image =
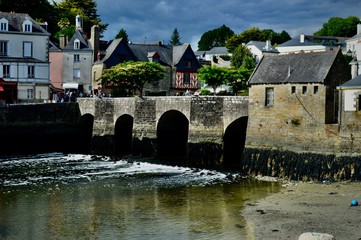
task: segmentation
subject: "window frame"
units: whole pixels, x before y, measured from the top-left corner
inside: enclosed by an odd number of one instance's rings
[[[186,85],[190,85],[191,81],[190,73],[183,73],[183,84]]]
[[[27,74],[28,78],[35,78],[35,66],[33,65],[29,65],[28,68],[28,76]]]
[[[29,58],[33,57],[33,43],[29,41],[24,41],[23,44],[23,57],[29,57]],[[30,53],[28,56],[27,52],[31,52]],[[30,47],[27,47],[28,46]]]
[[[74,62],[80,62],[80,55],[78,54],[74,54],[74,58],[73,56],[74,60]]]
[[[0,39],[0,56],[8,56],[8,41],[1,41]]]
[[[4,64],[3,67],[3,78],[9,78],[11,77],[10,72],[10,65],[8,64]]]
[[[272,87],[266,87],[265,92],[265,106],[268,107],[273,107],[274,105],[274,88]]]

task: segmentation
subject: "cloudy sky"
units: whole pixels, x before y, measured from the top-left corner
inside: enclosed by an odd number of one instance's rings
[[[104,35],[105,40],[113,39],[120,29],[124,28],[128,34],[131,41],[137,42],[162,40],[168,44],[173,31],[177,27],[182,43],[191,43],[193,50],[197,50],[199,40],[203,33],[219,27],[224,24],[237,34],[251,27],[257,27],[261,29],[272,29],[277,32],[286,31],[293,37],[301,33],[312,34],[321,28],[323,23],[327,22],[329,18],[337,16],[342,17],[354,16],[361,17],[361,0],[355,0],[243,0],[175,0],[96,0],[98,12],[102,21],[109,24],[108,28]]]

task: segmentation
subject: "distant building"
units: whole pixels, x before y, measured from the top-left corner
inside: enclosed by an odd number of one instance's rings
[[[277,49],[272,46],[271,41],[267,40],[269,41],[251,41],[246,44],[246,46],[251,52],[255,61],[257,65],[263,56],[275,55],[279,53]]]
[[[0,76],[3,80],[0,84],[7,87],[0,87],[0,91],[8,91],[8,86],[16,84],[16,87],[11,87],[11,91],[16,91],[16,93],[2,93],[6,98],[1,100],[7,103],[24,102],[42,102],[49,99],[49,89],[50,85],[49,68],[49,33],[27,14],[11,13],[0,12]]]
[[[103,71],[106,69],[126,61],[149,61],[156,62],[165,67],[168,72],[165,79],[153,84],[145,84],[143,91],[143,95],[169,96],[170,95],[183,94],[187,91],[196,91],[200,86],[197,75],[197,70],[201,67],[189,43],[177,46],[165,45],[161,42],[147,43],[129,43],[122,39],[114,39],[107,49],[104,57],[99,56],[99,58],[93,65],[92,75],[94,91],[101,90],[105,92],[111,92],[111,89],[103,89],[108,86],[101,86],[99,79]]]
[[[280,54],[308,52],[331,51],[341,49],[342,53],[346,55],[346,41],[348,38],[343,37],[321,36],[317,36],[301,34],[300,35],[284,43],[277,46],[276,48]]]
[[[352,78],[356,77],[356,76],[361,74],[361,28],[361,24],[358,24],[357,27],[357,34],[351,38],[347,40],[346,41],[347,54],[353,57],[353,59],[350,63],[351,67],[351,70]]]

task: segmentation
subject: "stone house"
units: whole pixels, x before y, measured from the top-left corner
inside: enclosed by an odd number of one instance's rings
[[[338,99],[336,87],[350,79],[350,72],[340,50],[334,51],[315,52],[269,56],[263,57],[250,78],[249,83],[249,120],[247,130],[247,140],[246,144],[249,148],[253,146],[292,150],[291,149],[320,152],[326,152],[333,151],[338,140]]]
[[[42,102],[49,99],[49,88],[50,84],[49,69],[49,56],[48,47],[50,34],[39,24],[27,14],[0,12],[0,76],[3,80],[2,85],[6,85],[7,90],[11,89],[12,93],[2,93],[6,98],[6,103],[25,102]],[[16,87],[7,88],[15,83]]]
[[[165,79],[153,84],[147,84],[144,86],[143,93],[144,96],[170,96],[178,94],[183,94],[187,91],[196,91],[200,86],[197,75],[197,70],[201,67],[189,43],[178,46],[165,45],[161,42],[149,43],[129,43],[122,39],[114,39],[107,49],[104,57],[99,56],[98,60],[94,62],[92,70],[93,86],[94,89],[102,89],[103,92],[111,92],[111,89],[107,89],[100,85],[99,80],[104,69],[106,69],[126,61],[148,61],[157,62],[166,68],[167,73]]]

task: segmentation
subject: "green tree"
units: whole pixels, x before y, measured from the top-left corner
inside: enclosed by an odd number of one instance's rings
[[[112,85],[118,92],[123,93],[128,93],[136,91],[142,96],[143,88],[146,83],[153,83],[160,80],[164,78],[165,70],[163,66],[158,63],[152,62],[137,62],[129,61],[127,62],[121,63],[114,66],[109,69],[104,70],[101,77],[102,85],[104,86],[108,85]]]
[[[123,29],[120,29],[118,33],[115,37],[115,39],[123,38],[126,42],[129,42],[129,37],[125,29],[121,28]]]
[[[198,69],[198,76],[201,82],[205,83],[213,88],[213,94],[216,95],[216,89],[220,86],[226,82],[228,75],[228,69],[224,67],[212,66],[205,66],[205,67]]]
[[[211,49],[214,47],[218,47],[225,46],[226,40],[230,37],[234,35],[234,32],[228,27],[224,25],[221,26],[221,27],[208,31],[201,36],[201,38],[198,43],[198,50],[201,51],[206,51]]]
[[[101,20],[97,12],[97,3],[93,0],[63,0],[59,3],[53,2],[55,8],[59,14],[58,19],[58,23],[62,19],[68,19],[71,25],[75,25],[75,16],[80,15],[82,19],[82,28],[85,33],[90,33],[90,30],[93,25],[98,25],[102,34],[105,31],[108,25],[101,22]]]
[[[248,60],[253,59],[252,54],[249,49],[245,46],[244,45],[240,45],[233,51],[231,59],[231,66],[235,68],[235,69],[239,69],[242,66],[244,66],[250,62],[250,61]],[[253,67],[251,66],[245,66],[248,67]],[[254,63],[254,60],[253,61]]]
[[[327,23],[324,23],[322,28],[313,34],[316,36],[330,36],[347,37],[351,37],[357,34],[357,24],[361,23],[360,18],[359,18],[355,16],[350,16],[346,18],[336,17],[334,17],[330,18]]]
[[[180,41],[181,38],[179,33],[177,29],[178,28],[175,28],[171,36],[170,43],[169,41],[170,45],[177,46],[183,44]]]

